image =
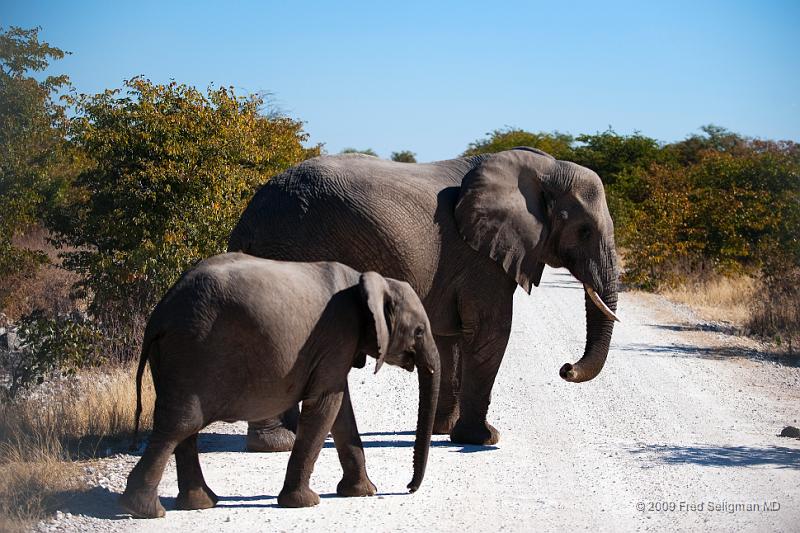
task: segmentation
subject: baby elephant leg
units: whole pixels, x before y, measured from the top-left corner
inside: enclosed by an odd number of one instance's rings
[[[303,401],[295,443],[290,456],[284,485],[278,497],[278,504],[285,507],[309,507],[319,504],[319,497],[309,486],[309,481],[313,468],[327,436],[340,409],[343,393],[339,392],[309,399]]]
[[[190,510],[205,509],[213,507],[217,504],[218,498],[205,482],[199,462],[197,446],[197,433],[181,442],[175,449],[176,464],[179,492],[176,502],[176,508],[180,510]]]
[[[343,477],[337,487],[337,494],[350,497],[361,496],[373,496],[377,491],[375,486],[369,479],[366,472],[363,447],[357,427],[348,389],[346,387],[340,409],[332,428],[332,433],[341,465],[343,469]]]
[[[177,443],[173,440],[154,432],[142,457],[128,476],[126,488],[119,500],[120,506],[137,518],[159,518],[165,516],[165,511],[158,498],[157,489],[167,462]]]

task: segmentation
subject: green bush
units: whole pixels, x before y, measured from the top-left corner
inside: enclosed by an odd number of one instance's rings
[[[536,133],[529,132],[518,128],[506,127],[486,134],[486,138],[477,140],[469,144],[461,156],[471,156],[488,153],[494,153],[522,146],[540,149],[552,155],[558,159],[569,160],[573,159],[573,147],[574,139],[571,135],[558,132],[546,133],[542,132]]]
[[[34,274],[39,266],[47,262],[47,255],[15,246],[12,239],[17,234],[25,231],[39,220],[63,185],[63,177],[69,174],[71,164],[64,137],[65,116],[64,107],[53,98],[56,92],[70,86],[67,76],[32,76],[47,69],[51,62],[62,58],[66,52],[39,41],[38,28],[26,29],[12,27],[5,31],[0,28],[0,280],[0,309],[5,307],[15,285]]]
[[[77,369],[102,364],[105,360],[102,348],[103,344],[103,334],[92,322],[76,321],[67,317],[46,317],[43,313],[35,312],[22,318],[19,325],[18,334],[24,343],[19,351],[7,355],[8,360],[4,366],[9,369],[10,379],[9,396],[13,399],[22,391],[33,385],[42,383],[52,372],[59,372],[63,375],[73,374]]]
[[[111,335],[130,336],[129,326],[148,311],[180,274],[197,260],[225,251],[228,235],[255,190],[275,174],[319,152],[319,147],[308,149],[301,144],[307,139],[300,122],[291,119],[260,114],[264,103],[259,96],[238,96],[232,88],[211,88],[204,93],[192,87],[173,82],[162,86],[140,77],[125,82],[125,95],[117,89],[70,99],[77,115],[69,122],[72,145],[90,157],[88,166],[76,177],[73,186],[49,221],[61,244],[78,248],[63,254],[65,267],[83,276],[82,294],[90,297],[92,314],[106,325],[113,321],[119,326]]]
[[[524,145],[540,148],[559,158],[573,161],[596,171],[604,182],[610,211],[615,221],[617,243],[625,255],[625,281],[634,286],[650,289],[681,283],[686,277],[745,272],[761,274],[769,291],[785,295],[785,274],[800,266],[800,145],[786,141],[763,141],[746,138],[710,124],[701,128],[701,133],[679,142],[664,145],[639,133],[621,135],[611,130],[590,135],[534,133],[518,129],[497,130],[468,146],[465,155],[498,151]]]

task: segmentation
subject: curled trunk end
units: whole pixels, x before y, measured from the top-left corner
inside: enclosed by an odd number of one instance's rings
[[[594,302],[589,291],[585,292],[586,324],[587,331],[584,354],[580,360],[573,364],[567,363],[562,366],[559,373],[564,380],[577,383],[591,380],[599,374],[603,367],[607,357],[616,316],[614,315],[617,305],[617,290],[612,290],[601,297],[606,309]]]

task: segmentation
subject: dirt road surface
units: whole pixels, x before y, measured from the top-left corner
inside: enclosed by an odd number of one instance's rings
[[[685,530],[748,531],[800,531],[800,440],[776,436],[785,425],[800,425],[800,368],[783,365],[769,354],[755,353],[753,341],[726,335],[718,327],[698,321],[689,311],[650,294],[622,293],[618,311],[623,322],[616,327],[609,359],[599,378],[584,384],[567,384],[557,376],[561,364],[579,359],[584,342],[583,293],[579,284],[563,270],[547,270],[541,286],[530,295],[517,291],[512,335],[494,390],[489,419],[502,433],[497,447],[455,446],[444,436],[435,436],[425,480],[418,493],[408,494],[405,488],[411,478],[417,390],[415,375],[388,366],[374,377],[370,367],[350,373],[354,409],[364,439],[368,472],[380,492],[376,497],[348,499],[334,495],[341,472],[332,441],[326,442],[312,478],[312,487],[323,497],[319,506],[302,510],[278,508],[275,498],[282,485],[288,454],[243,454],[245,424],[214,424],[200,437],[201,461],[209,486],[222,498],[217,508],[203,511],[173,511],[177,487],[173,461],[159,486],[167,518],[137,521],[121,514],[114,503],[137,456],[117,455],[86,471],[97,487],[69,503],[56,518],[37,524],[39,530],[164,531],[532,531],[644,531]]]

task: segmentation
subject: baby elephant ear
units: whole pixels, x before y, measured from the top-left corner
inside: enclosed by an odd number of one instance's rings
[[[371,314],[374,325],[378,351],[375,373],[380,369],[384,362],[389,343],[389,333],[385,311],[385,307],[387,303],[388,291],[388,285],[385,279],[379,274],[375,272],[366,272],[361,275],[359,283],[362,296]]]

